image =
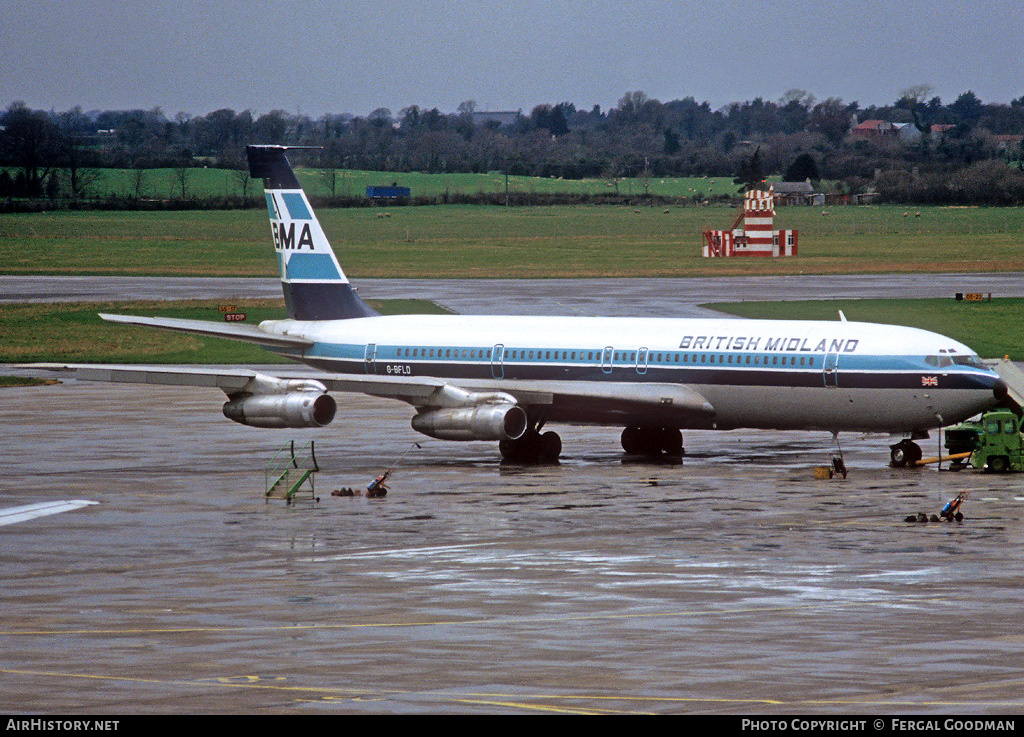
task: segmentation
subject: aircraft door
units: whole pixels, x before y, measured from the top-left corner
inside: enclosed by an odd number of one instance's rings
[[[613,362],[613,346],[608,346],[603,349],[601,360],[601,369],[603,373],[609,374],[612,372]]]
[[[831,352],[825,355],[823,363],[823,380],[826,387],[838,387],[838,353]]]
[[[493,348],[491,355],[491,367],[492,377],[498,379],[504,378],[503,362],[504,348],[503,344],[496,344]]]
[[[364,356],[365,374],[375,374],[376,344],[371,343],[366,345]]]
[[[642,347],[637,351],[636,370],[638,374],[646,374],[648,366],[648,350],[646,347]]]

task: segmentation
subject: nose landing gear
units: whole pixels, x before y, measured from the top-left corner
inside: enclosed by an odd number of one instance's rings
[[[890,454],[891,466],[897,468],[901,468],[909,466],[915,466],[922,457],[922,451],[919,445],[912,440],[906,439],[890,447]]]

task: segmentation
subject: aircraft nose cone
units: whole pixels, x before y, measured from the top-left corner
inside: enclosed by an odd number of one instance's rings
[[[1000,401],[1006,397],[1008,393],[1008,387],[1005,381],[999,378],[993,385],[993,393],[996,399]]]

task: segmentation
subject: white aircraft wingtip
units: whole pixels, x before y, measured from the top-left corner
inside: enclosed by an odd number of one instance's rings
[[[88,506],[100,504],[96,501],[84,500],[59,500],[61,501],[45,502],[6,508],[0,508],[0,526],[13,524],[40,517],[47,516]]]

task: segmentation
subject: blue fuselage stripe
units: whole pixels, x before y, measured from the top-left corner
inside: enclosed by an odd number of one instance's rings
[[[620,350],[606,356],[604,349],[537,349],[504,347],[498,356],[492,348],[449,347],[441,348],[375,345],[369,355],[365,344],[317,344],[303,355],[301,361],[332,372],[465,379],[619,381],[738,386],[791,387],[820,387],[832,384],[845,388],[903,389],[932,388],[991,389],[999,379],[994,372],[969,366],[952,365],[940,368],[930,365],[926,356],[894,356],[840,355],[837,363],[826,366],[825,355],[696,353],[692,352]]]

